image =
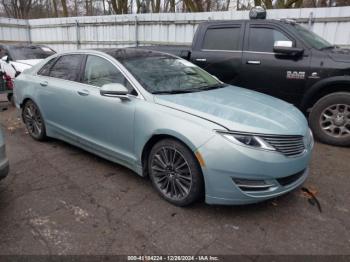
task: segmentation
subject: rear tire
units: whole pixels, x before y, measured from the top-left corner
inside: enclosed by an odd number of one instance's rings
[[[319,100],[313,107],[311,112],[309,116],[309,120],[310,126],[316,139],[324,143],[337,146],[350,146],[350,93],[346,92],[338,92],[327,95]]]
[[[31,137],[35,139],[35,140],[42,141],[46,139],[47,138],[46,133],[46,129],[45,124],[40,111],[38,107],[32,100],[28,100],[23,106],[22,115],[23,122],[25,123],[27,130]]]
[[[202,196],[204,191],[203,185],[204,185],[201,169],[192,151],[187,148],[184,144],[174,139],[163,139],[154,145],[149,155],[148,162],[148,172],[154,187],[163,198],[169,202],[177,206],[184,206],[192,204]]]

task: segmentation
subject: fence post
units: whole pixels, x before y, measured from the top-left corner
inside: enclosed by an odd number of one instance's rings
[[[28,41],[30,45],[32,43],[31,34],[31,29],[28,18],[26,21],[27,25],[27,29]]]
[[[80,26],[78,20],[76,20],[76,25],[75,23],[76,31],[76,41],[77,49],[80,49]]]
[[[135,45],[137,48],[139,44],[138,39],[138,19],[136,14],[135,19]]]
[[[308,29],[311,30],[312,29],[312,25],[314,21],[313,14],[313,12],[310,12],[308,19]]]

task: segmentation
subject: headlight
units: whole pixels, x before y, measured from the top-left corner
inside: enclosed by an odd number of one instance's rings
[[[267,143],[261,138],[259,136],[247,134],[232,133],[228,133],[219,131],[216,131],[220,134],[225,138],[230,141],[237,144],[246,146],[254,148],[268,150],[275,151],[276,149]]]
[[[313,133],[312,133],[311,129],[309,129],[305,137],[305,145],[308,147],[312,147],[314,143]]]

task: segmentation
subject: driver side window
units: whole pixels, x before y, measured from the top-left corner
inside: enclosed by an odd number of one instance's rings
[[[263,52],[273,52],[273,49],[275,41],[292,41],[285,34],[277,30],[272,28],[254,27],[250,27],[249,33],[248,46],[248,50],[250,51]]]
[[[125,86],[129,90],[132,95],[137,95],[133,88],[129,82],[119,70],[111,63],[105,59],[97,56],[92,55],[88,55],[85,68],[84,75],[82,81],[83,83],[94,86],[101,87],[106,84],[115,83],[119,83]]]

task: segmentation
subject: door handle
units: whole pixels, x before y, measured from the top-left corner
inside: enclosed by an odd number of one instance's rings
[[[248,59],[247,64],[258,65],[262,64],[261,63],[260,61],[256,60],[249,60]]]
[[[201,62],[206,62],[207,61],[206,58],[198,58],[194,60]]]
[[[48,82],[46,81],[40,82],[40,85],[43,86],[47,86],[48,84]]]
[[[81,96],[88,96],[89,95],[89,91],[85,89],[81,90],[76,92]]]

